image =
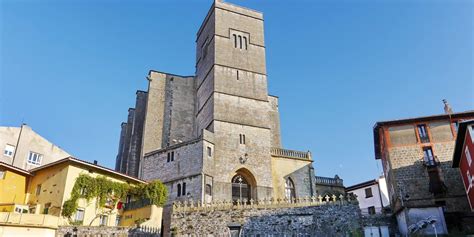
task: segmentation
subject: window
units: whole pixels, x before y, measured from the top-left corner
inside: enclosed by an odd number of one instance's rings
[[[249,41],[249,37],[248,33],[240,32],[235,32],[237,33],[232,33],[232,37],[231,40],[233,40],[233,44],[234,48],[242,49],[247,50],[248,48]]]
[[[172,152],[168,152],[167,155],[167,162],[175,161],[174,160],[174,151]]]
[[[205,59],[207,55],[209,46],[210,43],[208,39],[206,39],[206,40],[201,49],[202,49],[202,53],[203,57],[201,58]]]
[[[287,178],[285,184],[285,195],[287,199],[291,202],[296,199],[295,188],[293,181],[289,178]]]
[[[22,208],[18,207],[15,207],[15,208],[14,212],[18,213],[22,213]]]
[[[178,184],[177,187],[177,196],[180,197],[181,195],[181,184]]]
[[[0,179],[4,179],[5,177],[5,171],[4,170],[0,170]]]
[[[207,147],[207,153],[208,157],[212,157],[212,148],[211,147]]]
[[[467,145],[465,148],[465,154],[467,162],[469,167],[471,166],[472,160],[468,147]],[[1,174],[0,177],[1,179]]]
[[[436,161],[431,147],[424,147],[423,150],[424,156],[423,158],[426,166],[434,166],[436,165]]]
[[[126,198],[125,203],[128,204],[131,202],[131,195],[127,195]]]
[[[36,196],[39,196],[41,193],[41,184],[38,184],[36,188]]]
[[[5,147],[4,154],[5,155],[11,157],[13,156],[15,150],[15,146],[7,144]]]
[[[243,134],[238,135],[240,136],[240,144],[246,144],[245,135]]]
[[[212,186],[210,184],[206,184],[205,189],[205,194],[207,195],[211,195],[212,197]]]
[[[182,195],[185,196],[186,194],[186,183],[184,182],[182,186]]]
[[[121,218],[122,217],[118,215],[116,218],[115,222],[115,226],[119,226],[120,224]]]
[[[370,206],[369,208],[368,206],[368,214],[373,215],[377,212],[375,212],[375,207],[374,206]]]
[[[30,151],[28,159],[27,163],[28,162],[29,164],[36,165],[41,165],[42,157],[44,157],[40,154],[33,152]]]
[[[107,226],[108,218],[109,217],[105,215],[101,215],[99,221],[99,225],[102,226]]]
[[[365,191],[366,198],[369,198],[373,196],[372,191],[372,189],[370,188],[366,188]]]
[[[426,125],[425,124],[421,124],[417,126],[419,136],[421,144],[422,143],[429,143],[430,141],[427,131]]]
[[[240,78],[239,71],[237,70],[236,72],[237,78],[238,81]]]
[[[76,212],[76,216],[75,214],[74,219],[76,222],[80,222],[84,220],[84,209],[77,209]]]
[[[51,203],[46,203],[43,210],[43,214],[48,214],[49,212],[50,206],[51,208]]]

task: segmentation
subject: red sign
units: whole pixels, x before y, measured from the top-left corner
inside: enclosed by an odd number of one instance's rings
[[[466,134],[464,144],[461,155],[459,166],[461,173],[463,181],[471,208],[471,211],[474,211],[474,153],[474,146],[472,137],[474,137],[472,125],[466,129]]]

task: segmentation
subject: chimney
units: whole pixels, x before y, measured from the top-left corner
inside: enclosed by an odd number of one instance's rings
[[[443,101],[444,105],[444,112],[447,114],[452,114],[453,112],[452,108],[451,107],[447,101],[446,99],[441,100]]]
[[[99,161],[95,160],[93,161],[94,165],[97,165],[99,163],[97,162]]]

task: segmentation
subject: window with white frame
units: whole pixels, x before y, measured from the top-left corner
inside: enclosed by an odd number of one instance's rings
[[[4,151],[4,155],[7,156],[12,157],[15,151],[15,146],[7,144],[6,145]]]
[[[99,221],[100,226],[107,226],[108,218],[108,216],[106,215],[101,215]]]
[[[84,219],[84,209],[77,209],[76,212],[74,220],[77,222],[82,222]]]
[[[37,165],[41,165],[41,160],[42,162],[43,155],[41,155],[41,154],[30,151],[28,158],[28,161],[26,161],[30,164]]]

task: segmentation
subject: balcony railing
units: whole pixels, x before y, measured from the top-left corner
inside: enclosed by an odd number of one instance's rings
[[[311,160],[311,154],[308,150],[307,152],[291,150],[279,148],[271,148],[271,155],[273,156],[290,158],[305,159]]]
[[[37,227],[35,226],[43,227],[58,228],[58,217],[50,215],[42,214],[15,213],[13,212],[0,212],[0,225],[17,225],[29,227]]]
[[[127,203],[124,204],[124,211],[133,210],[141,208],[147,206],[152,205],[152,203],[150,199],[139,199],[141,200],[134,201]]]

